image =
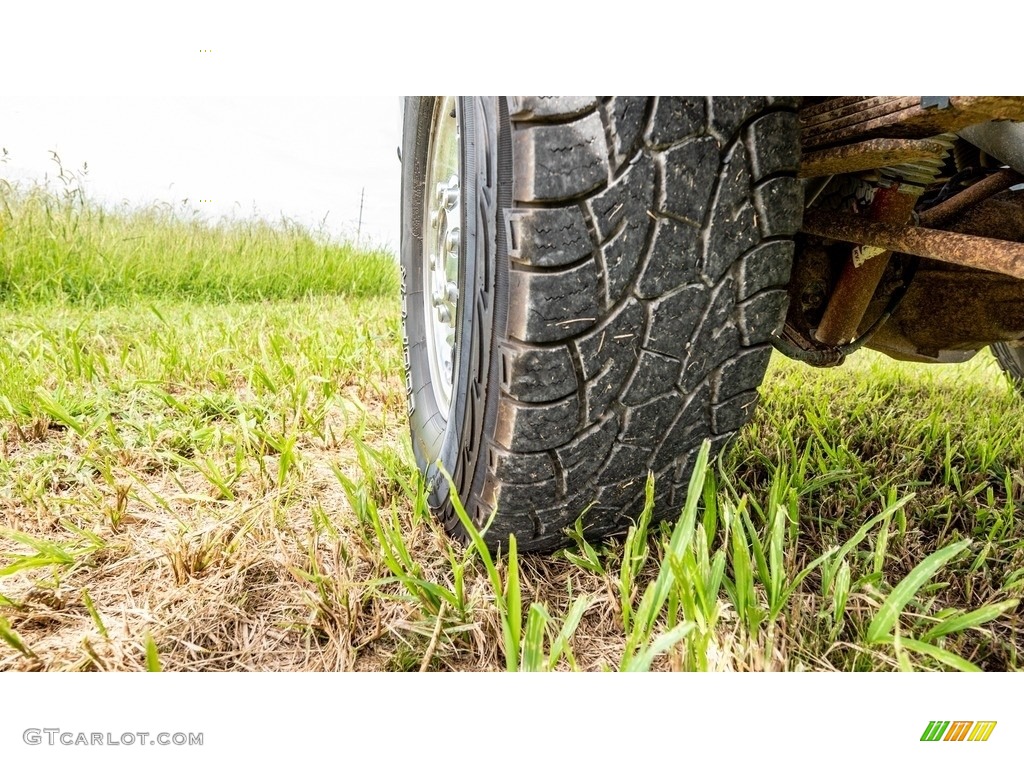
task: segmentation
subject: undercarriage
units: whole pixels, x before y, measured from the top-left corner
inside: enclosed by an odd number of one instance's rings
[[[786,355],[817,366],[835,366],[860,347],[873,348],[897,359],[924,362],[963,362],[991,344],[1001,361],[1021,356],[1024,318],[1024,121],[1024,97],[842,97],[805,99],[799,113],[802,155],[799,174],[804,181],[804,216],[796,244],[785,327],[774,346]]]

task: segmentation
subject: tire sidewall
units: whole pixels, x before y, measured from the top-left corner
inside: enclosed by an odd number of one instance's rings
[[[426,484],[428,502],[450,532],[462,529],[450,506],[450,475],[461,500],[465,501],[482,483],[479,437],[485,413],[496,410],[496,392],[489,392],[494,310],[508,295],[499,296],[495,283],[495,259],[499,221],[497,193],[497,125],[494,99],[459,97],[461,220],[459,291],[451,407],[443,410],[434,394],[426,340],[428,321],[423,295],[425,205],[431,190],[426,190],[431,125],[435,103],[434,97],[411,97],[405,103],[403,132],[401,261],[405,363],[409,417],[413,452]]]
[[[999,342],[991,345],[991,349],[1002,370],[1010,377],[1014,385],[1024,394],[1024,347],[1017,346],[1006,342]]]

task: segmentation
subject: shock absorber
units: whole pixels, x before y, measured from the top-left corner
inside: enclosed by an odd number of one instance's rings
[[[820,323],[814,333],[815,340],[826,347],[834,348],[850,344],[854,339],[889,263],[892,253],[878,247],[859,245],[853,247],[844,264],[842,271],[828,302]],[[935,138],[947,149],[943,155],[887,167],[860,176],[868,186],[852,204],[858,212],[871,221],[904,225],[912,220],[917,201],[926,189],[936,181],[955,139],[951,133]]]

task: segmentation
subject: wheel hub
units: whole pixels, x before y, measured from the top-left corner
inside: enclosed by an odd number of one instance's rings
[[[459,301],[459,264],[461,249],[461,193],[459,175],[459,137],[456,99],[452,96],[437,100],[432,124],[427,179],[428,200],[424,236],[424,310],[427,326],[426,336],[432,386],[441,411],[446,415],[450,407],[453,388],[457,321]]]

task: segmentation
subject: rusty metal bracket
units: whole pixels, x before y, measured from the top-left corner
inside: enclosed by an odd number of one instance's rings
[[[930,108],[945,109],[950,106],[950,96],[922,96],[920,103],[921,107],[926,109]]]
[[[805,233],[834,240],[876,246],[887,250],[1008,275],[1024,280],[1024,243],[1020,243],[915,226],[906,226],[870,221],[855,215],[816,209],[805,212],[802,229]]]

